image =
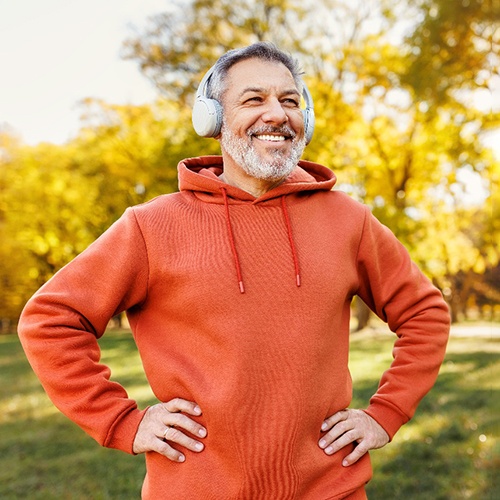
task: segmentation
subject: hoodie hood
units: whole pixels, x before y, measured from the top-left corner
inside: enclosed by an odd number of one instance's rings
[[[298,165],[285,181],[258,198],[237,187],[227,184],[218,178],[223,172],[223,161],[221,156],[206,156],[187,159],[180,162],[178,166],[179,182],[179,191],[192,191],[204,201],[215,203],[224,203],[221,189],[225,190],[232,203],[242,203],[246,202],[257,203],[278,198],[294,193],[306,191],[330,191],[336,182],[336,176],[331,170],[321,165],[312,162],[301,160]]]
[[[318,164],[306,161],[300,161],[294,171],[279,185],[257,198],[243,190],[237,187],[229,185],[218,178],[223,172],[223,161],[221,156],[204,156],[185,160],[179,163],[178,168],[180,191],[188,191],[204,202],[224,205],[227,230],[227,236],[233,259],[238,286],[241,293],[245,293],[245,288],[237,243],[238,239],[233,227],[230,205],[241,204],[260,204],[264,202],[280,205],[283,216],[283,222],[286,227],[295,276],[295,283],[297,287],[301,286],[300,264],[293,234],[293,230],[286,199],[288,195],[301,192],[330,191],[336,182],[336,177],[332,171]]]

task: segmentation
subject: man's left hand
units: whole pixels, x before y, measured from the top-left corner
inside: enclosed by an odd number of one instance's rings
[[[371,449],[377,449],[386,445],[390,440],[388,435],[384,429],[371,417],[362,410],[352,409],[346,409],[338,412],[326,419],[323,424],[321,430],[327,432],[320,440],[318,444],[328,455],[332,455],[344,447],[352,443],[356,444],[354,450],[343,460],[342,465],[347,466],[352,465]]]

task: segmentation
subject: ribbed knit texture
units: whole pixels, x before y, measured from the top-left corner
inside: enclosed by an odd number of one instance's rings
[[[340,466],[351,447],[329,457],[318,447],[322,420],[351,403],[351,379],[347,366],[348,356],[350,301],[357,292],[396,332],[395,360],[367,410],[392,436],[413,414],[418,403],[434,383],[445,349],[450,321],[442,296],[411,262],[407,253],[391,233],[373,218],[366,207],[331,189],[336,179],[329,169],[304,161],[285,183],[258,199],[217,179],[222,170],[220,157],[204,157],[183,161],[179,166],[181,193],[163,196],[127,211],[105,234],[43,287],[26,306],[18,331],[29,359],[54,403],[101,444],[131,452],[134,435],[143,414],[119,385],[108,381],[109,371],[99,364],[97,338],[102,335],[111,316],[126,309],[149,381],[159,401],[180,397],[197,402],[204,411],[199,420],[209,431],[201,454],[187,453],[186,463],[177,464],[155,453],[148,453],[144,499],[304,499],[363,498],[360,490],[372,475],[368,455],[350,468]]]

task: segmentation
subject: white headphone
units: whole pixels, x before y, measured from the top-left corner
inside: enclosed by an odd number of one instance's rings
[[[212,66],[202,79],[198,87],[192,113],[192,120],[193,126],[197,134],[202,137],[217,137],[220,133],[222,125],[223,110],[221,105],[217,100],[208,98],[206,94],[208,82],[216,66]],[[314,130],[315,122],[314,108],[312,97],[304,82],[302,93],[306,107],[302,110],[304,122],[304,132],[307,145],[311,141]]]

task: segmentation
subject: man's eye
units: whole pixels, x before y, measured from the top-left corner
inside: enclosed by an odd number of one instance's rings
[[[248,102],[262,102],[262,98],[257,96],[249,98],[245,101]]]
[[[288,98],[283,101],[283,102],[288,105],[295,106],[293,107],[297,107],[299,106],[299,102],[296,100],[292,98]]]

